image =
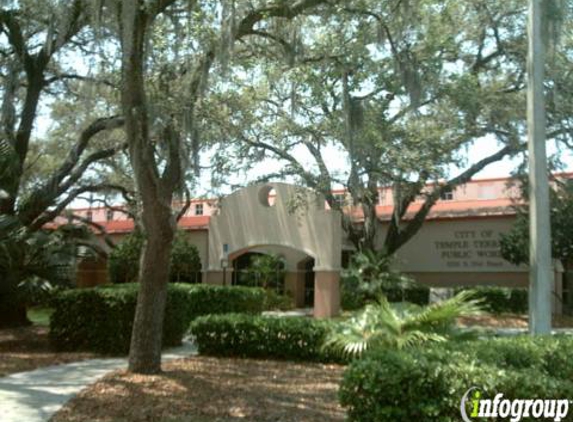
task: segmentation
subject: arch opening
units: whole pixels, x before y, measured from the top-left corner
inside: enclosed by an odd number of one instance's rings
[[[302,195],[299,187],[282,183],[269,183],[262,185],[252,185],[223,198],[220,214],[212,217],[209,223],[209,282],[215,284],[231,284],[230,272],[243,270],[251,265],[251,261],[257,257],[257,253],[276,253],[285,255],[285,274],[284,290],[293,292],[297,306],[303,306],[312,302],[312,293],[314,289],[314,317],[328,317],[338,314],[340,301],[339,292],[339,280],[341,245],[341,217],[339,212],[312,206],[304,207],[300,212],[292,213],[288,205],[292,199]],[[308,204],[321,201],[320,196],[304,191]],[[250,258],[238,258],[247,251],[253,252]],[[244,282],[240,275],[236,275],[234,280],[236,284]],[[314,286],[310,280],[314,278]]]
[[[272,291],[280,295],[284,295],[289,297],[294,308],[314,308],[314,273],[315,259],[308,252],[282,245],[259,245],[242,249],[229,254],[229,265],[232,269],[231,284],[244,286],[264,288],[268,291]]]

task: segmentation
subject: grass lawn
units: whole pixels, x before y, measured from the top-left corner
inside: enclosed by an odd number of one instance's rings
[[[164,365],[164,373],[156,376],[131,375],[123,371],[115,372],[82,392],[53,417],[52,422],[78,422],[88,420],[94,422],[145,421],[184,422],[235,422],[239,421],[262,422],[343,422],[346,414],[339,406],[337,396],[338,387],[344,367],[336,365],[328,365],[243,359],[223,359],[204,357],[195,357],[171,362]]]
[[[45,326],[49,326],[50,321],[50,317],[54,310],[50,308],[38,307],[34,308],[28,308],[27,313],[28,318],[34,325]]]

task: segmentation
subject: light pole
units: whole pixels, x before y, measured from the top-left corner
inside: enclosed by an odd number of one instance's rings
[[[529,0],[528,37],[527,78],[527,118],[529,161],[530,237],[529,312],[529,330],[532,335],[551,333],[551,291],[553,278],[551,260],[551,247],[549,189],[547,169],[546,144],[546,126],[544,88],[544,71],[546,51],[543,38],[543,0]]]

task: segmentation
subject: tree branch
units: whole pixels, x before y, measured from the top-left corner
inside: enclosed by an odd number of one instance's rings
[[[237,40],[247,35],[253,34],[254,26],[259,22],[267,18],[280,17],[288,19],[292,19],[302,13],[306,10],[324,4],[329,3],[329,0],[299,0],[291,3],[289,2],[281,2],[275,5],[271,5],[254,10],[247,14],[239,23],[235,36]]]
[[[509,145],[504,147],[495,153],[481,160],[470,167],[460,174],[435,188],[432,192],[428,194],[424,203],[411,220],[407,221],[405,229],[399,229],[399,222],[391,221],[392,229],[394,234],[390,236],[390,230],[385,242],[385,250],[387,254],[391,255],[415,235],[423,224],[430,211],[445,190],[458,186],[467,182],[477,173],[490,164],[498,161],[502,159],[507,155],[512,155],[522,150],[524,145],[517,147]],[[409,206],[412,201],[410,201],[405,208]]]
[[[32,222],[46,210],[58,197],[62,195],[76,183],[77,183],[89,166],[95,162],[113,156],[120,148],[124,148],[125,146],[118,148],[110,148],[94,152],[87,157],[78,165],[78,161],[85,150],[90,140],[97,134],[105,130],[117,128],[123,126],[123,118],[117,117],[104,118],[96,120],[84,130],[75,146],[70,152],[62,165],[55,172],[42,187],[34,191],[26,201],[22,205],[18,214],[23,224],[28,224]]]
[[[69,192],[68,196],[51,210],[46,210],[38,217],[34,221],[27,225],[30,231],[36,231],[42,228],[46,224],[52,221],[57,217],[61,215],[67,206],[80,195],[87,192],[98,192],[114,190],[122,191],[125,188],[112,184],[99,184],[97,185],[90,185],[78,187]]]
[[[76,220],[88,226],[92,227],[98,231],[101,235],[103,239],[106,244],[110,249],[114,249],[116,246],[114,242],[111,239],[105,227],[86,218],[73,213],[68,215],[72,220]]]
[[[184,205],[181,210],[177,213],[176,218],[177,223],[185,214],[190,207],[191,203],[191,199],[189,190],[186,186],[184,194],[185,196],[185,201]]]
[[[124,214],[129,218],[135,220],[136,217],[135,214],[130,211],[128,207],[124,206],[114,206],[109,203],[105,198],[94,198],[78,196],[76,199],[81,200],[87,201],[87,202],[91,201],[95,203],[101,203],[103,207],[112,211],[117,212]]]
[[[248,138],[245,135],[241,134],[239,136],[245,143],[254,147],[269,151],[278,157],[290,163],[290,165],[294,167],[295,171],[303,178],[310,187],[316,188],[316,181],[314,177],[310,172],[306,171],[303,165],[290,154],[283,150],[270,144],[260,141],[255,141]]]
[[[68,79],[77,80],[96,83],[101,84],[108,86],[112,88],[117,88],[119,87],[110,81],[99,79],[92,77],[82,75],[66,73],[62,73],[45,79],[45,85],[49,85],[55,82]]]

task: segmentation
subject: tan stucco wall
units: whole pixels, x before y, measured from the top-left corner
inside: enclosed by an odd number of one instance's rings
[[[508,280],[515,278],[514,273],[527,273],[527,266],[516,266],[506,261],[501,257],[499,241],[501,233],[509,232],[515,219],[506,217],[487,217],[476,219],[440,220],[426,221],[418,233],[397,252],[395,263],[398,269],[410,273],[508,273]],[[382,244],[383,235],[379,240],[379,248]]]
[[[221,202],[219,212],[211,218],[209,226],[209,270],[218,270],[225,255],[222,246],[227,243],[229,256],[237,255],[243,250],[257,248],[263,246],[280,246],[297,250],[315,258],[315,268],[319,270],[339,270],[340,266],[341,245],[342,235],[340,213],[333,211],[325,210],[324,199],[308,190],[281,183],[251,186],[238,191],[224,198]],[[276,192],[271,205],[267,202],[268,194],[272,187]],[[293,201],[298,201],[300,205],[292,209]]]

